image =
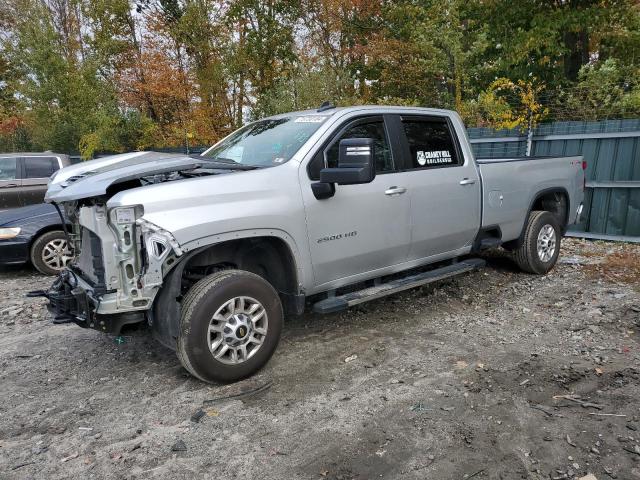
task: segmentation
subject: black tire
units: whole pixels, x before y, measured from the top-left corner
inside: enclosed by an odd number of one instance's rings
[[[531,211],[524,234],[524,238],[521,246],[514,251],[513,256],[520,269],[525,272],[539,275],[548,273],[555,265],[560,252],[561,242],[561,228],[555,215],[547,211]],[[538,238],[542,229],[551,225],[555,239],[555,247],[552,255],[547,259],[542,259],[538,252]]]
[[[68,260],[64,260],[60,259],[58,262],[61,268],[54,268],[51,261],[49,265],[44,260],[43,255],[45,248],[52,243],[57,244],[62,244],[67,245],[66,237],[63,231],[57,230],[44,233],[35,239],[31,246],[30,253],[30,259],[33,266],[41,273],[47,275],[57,275],[72,257],[68,256]]]
[[[275,289],[263,278],[250,272],[235,270],[226,270],[208,276],[196,283],[183,298],[180,331],[177,344],[178,358],[184,367],[195,377],[205,382],[214,382],[229,383],[250,376],[265,365],[277,347],[283,327],[283,311],[279,296]],[[262,338],[262,343],[254,354],[241,363],[229,364],[216,359],[209,347],[209,325],[215,313],[232,299],[238,297],[250,297],[260,303],[264,309],[267,320],[266,334]]]

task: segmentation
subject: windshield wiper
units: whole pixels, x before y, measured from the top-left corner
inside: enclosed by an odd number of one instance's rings
[[[239,164],[241,164],[235,160],[229,158],[223,157],[216,157],[210,160],[218,162],[222,163]],[[203,157],[206,158],[208,157]]]
[[[198,155],[191,155],[191,157],[196,159],[201,160],[210,164],[215,164],[215,168],[223,169],[242,170],[252,170],[256,169],[265,168],[264,166],[256,165],[252,165],[242,164],[232,159],[221,157],[210,158]],[[212,168],[207,165],[202,168]]]

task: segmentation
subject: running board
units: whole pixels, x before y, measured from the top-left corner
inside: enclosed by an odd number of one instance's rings
[[[460,262],[417,274],[394,280],[375,286],[338,296],[331,297],[320,301],[313,305],[313,312],[323,314],[332,313],[344,310],[350,307],[361,303],[406,290],[451,277],[460,274],[472,271],[485,266],[486,262],[482,259],[472,258]]]

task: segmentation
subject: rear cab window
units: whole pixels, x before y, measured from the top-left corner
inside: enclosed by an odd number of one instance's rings
[[[402,125],[408,145],[409,155],[407,169],[425,169],[460,166],[463,162],[458,150],[449,124],[445,118],[410,118],[402,118]]]
[[[44,178],[49,178],[53,173],[59,169],[59,163],[57,158],[53,157],[24,157],[23,161],[24,163],[24,174],[23,178],[27,179]]]

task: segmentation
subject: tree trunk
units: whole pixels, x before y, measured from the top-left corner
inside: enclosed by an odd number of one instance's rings
[[[572,81],[576,81],[581,67],[589,62],[589,37],[587,32],[583,31],[579,31],[577,32],[566,32],[564,36],[564,41],[565,45],[569,51],[565,56],[564,61],[564,69],[566,77]]]

